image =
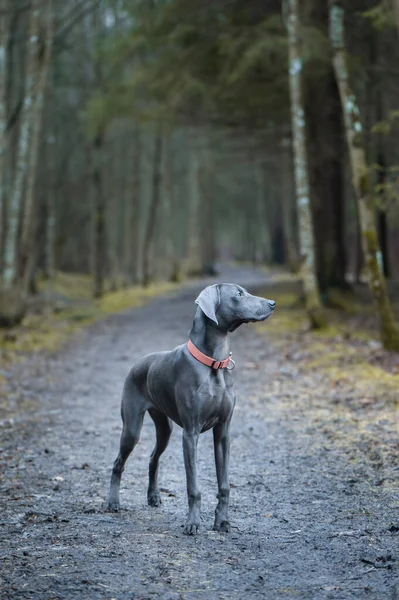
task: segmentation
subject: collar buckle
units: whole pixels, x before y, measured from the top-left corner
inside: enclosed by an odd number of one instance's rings
[[[230,352],[229,357],[229,361],[226,368],[227,368],[228,371],[230,371],[234,370],[236,365],[235,361],[231,358],[232,356],[232,352]]]

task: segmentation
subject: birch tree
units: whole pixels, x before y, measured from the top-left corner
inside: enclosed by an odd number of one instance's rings
[[[299,0],[287,0],[288,5],[287,18],[289,53],[289,79],[290,89],[292,130],[296,195],[301,262],[300,275],[302,279],[307,312],[312,328],[321,328],[326,324],[321,304],[315,269],[315,248],[310,200],[310,194],[306,146],[305,117],[302,90],[302,76],[303,62],[301,54],[299,8]]]
[[[381,269],[382,259],[376,225],[374,199],[369,175],[363,138],[363,130],[360,113],[355,94],[350,86],[344,30],[344,21],[345,13],[341,3],[335,0],[330,0],[329,9],[329,32],[333,55],[333,66],[339,90],[344,119],[346,136],[352,173],[352,180],[357,200],[363,248],[368,274],[368,282],[379,321],[381,339],[385,348],[399,352],[399,332],[394,317],[387,290],[385,278]]]
[[[2,276],[2,285],[4,291],[10,290],[18,277],[18,231],[21,215],[24,185],[26,174],[29,154],[32,123],[32,114],[35,84],[37,77],[37,57],[39,38],[40,12],[37,0],[34,0],[31,10],[29,34],[28,39],[25,94],[22,111],[14,180],[8,204],[8,210],[7,235],[5,240],[3,269]]]

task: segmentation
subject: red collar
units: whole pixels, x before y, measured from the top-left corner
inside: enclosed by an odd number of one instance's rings
[[[233,370],[235,366],[235,363],[231,357],[231,353],[227,359],[220,361],[208,356],[203,353],[195,346],[190,339],[187,344],[190,354],[200,362],[214,370],[223,369]]]

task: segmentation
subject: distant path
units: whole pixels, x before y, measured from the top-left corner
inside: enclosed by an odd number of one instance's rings
[[[396,515],[393,503],[353,475],[357,467],[349,463],[344,453],[324,448],[323,432],[309,428],[306,406],[297,411],[286,411],[274,386],[277,372],[284,364],[284,358],[250,326],[240,328],[232,339],[236,370],[237,405],[232,424],[231,497],[231,535],[211,532],[216,490],[211,433],[201,435],[199,455],[203,513],[202,531],[196,539],[181,535],[186,511],[186,495],[180,429],[176,426],[171,443],[161,462],[162,507],[156,510],[146,505],[147,466],[154,439],[153,423],[146,419],[139,445],[129,460],[121,487],[122,512],[116,515],[103,513],[111,466],[117,452],[120,429],[119,404],[122,384],[132,362],[146,352],[168,349],[186,341],[195,308],[193,300],[204,283],[195,283],[148,305],[107,319],[74,338],[67,348],[38,367],[28,362],[14,368],[13,394],[31,394],[36,416],[0,430],[2,466],[1,497],[4,505],[0,518],[2,599],[59,599],[176,600],[277,598],[292,599],[366,599],[399,600],[395,568],[398,534],[387,528]],[[265,283],[268,275],[258,269],[228,269],[218,280],[235,281],[255,289]],[[284,392],[295,397],[300,378],[291,378]]]

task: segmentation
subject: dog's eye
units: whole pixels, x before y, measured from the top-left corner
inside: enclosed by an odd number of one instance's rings
[[[242,297],[243,295],[244,294],[240,291],[239,290],[236,294],[236,297]]]

